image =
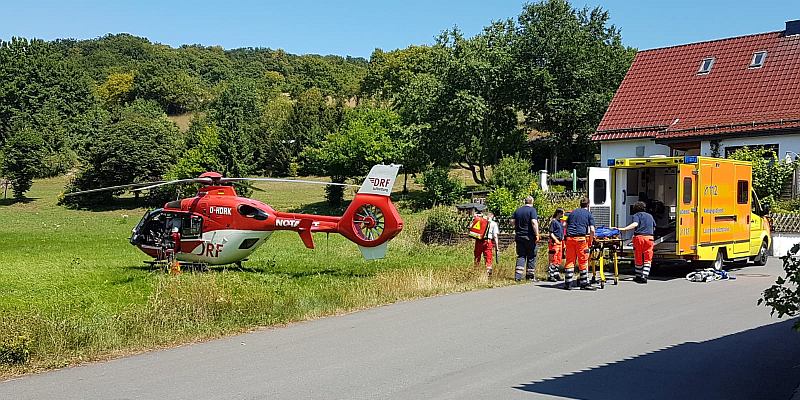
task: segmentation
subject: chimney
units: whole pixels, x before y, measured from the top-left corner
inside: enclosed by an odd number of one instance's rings
[[[784,35],[785,36],[795,35],[800,34],[800,20],[794,20],[792,21],[787,21],[786,24],[786,29]]]

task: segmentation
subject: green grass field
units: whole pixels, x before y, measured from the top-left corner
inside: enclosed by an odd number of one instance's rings
[[[306,250],[296,232],[277,232],[242,267],[212,268],[209,272],[172,275],[150,270],[142,261],[150,259],[127,241],[131,230],[147,209],[128,206],[101,212],[70,210],[56,205],[57,198],[68,178],[36,180],[26,203],[2,202],[0,208],[0,338],[7,347],[26,338],[31,360],[21,365],[0,362],[0,377],[49,369],[242,332],[258,327],[281,325],[423,296],[513,284],[513,248],[500,255],[503,262],[495,267],[495,276],[488,280],[483,271],[475,271],[472,266],[472,248],[468,245],[452,247],[426,246],[419,241],[426,215],[401,209],[406,229],[391,243],[385,260],[364,261],[356,245],[337,235],[315,234],[316,250]],[[321,209],[323,186],[276,183],[258,183],[265,192],[257,192],[252,196],[282,211]],[[400,181],[395,190],[403,188]]]

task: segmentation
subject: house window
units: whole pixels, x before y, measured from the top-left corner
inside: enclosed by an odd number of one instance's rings
[[[700,69],[698,70],[697,75],[705,74],[709,74],[713,65],[715,61],[715,57],[711,57],[709,58],[705,58],[701,63]]]
[[[767,53],[767,51],[760,51],[754,53],[749,68],[753,69],[757,68],[761,68],[764,64]]]
[[[737,201],[738,204],[747,204],[749,197],[749,186],[748,181],[744,180],[738,180]]]

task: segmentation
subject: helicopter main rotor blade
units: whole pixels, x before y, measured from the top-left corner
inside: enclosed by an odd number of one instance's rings
[[[355,185],[342,183],[326,182],[303,180],[288,179],[274,178],[222,178],[218,181],[221,183],[229,182],[246,181],[268,181],[279,182],[302,183],[316,184],[337,186],[352,187],[357,187],[360,185]]]
[[[63,194],[66,196],[72,196],[84,194],[89,193],[105,191],[112,190],[132,188],[134,187],[146,185],[160,184],[166,181],[156,181],[154,182],[149,182],[137,183],[122,185],[93,189],[76,192],[71,192]]]
[[[148,186],[140,188],[135,189],[132,191],[140,191],[147,190],[166,185],[178,183],[199,183],[210,184],[214,181],[210,178],[190,178],[188,179],[183,179],[168,181],[161,182]]]

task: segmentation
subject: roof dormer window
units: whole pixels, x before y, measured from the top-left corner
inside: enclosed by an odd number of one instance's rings
[[[767,55],[767,51],[759,51],[754,53],[749,68],[753,69],[762,67],[765,61],[766,55]]]
[[[700,69],[698,70],[697,75],[709,74],[713,65],[715,61],[715,57],[708,57],[710,58],[705,58],[701,63]]]

